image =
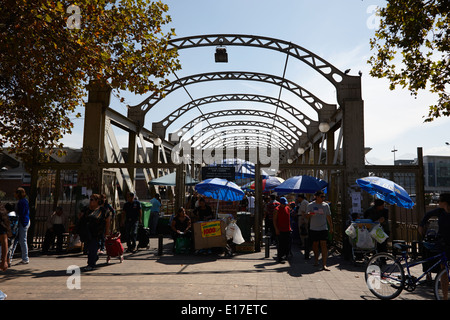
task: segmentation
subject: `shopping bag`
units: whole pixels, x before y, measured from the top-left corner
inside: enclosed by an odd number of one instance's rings
[[[374,239],[379,243],[383,243],[388,237],[388,235],[384,232],[383,228],[379,225],[375,225],[370,232],[370,236]]]
[[[370,235],[368,230],[364,227],[362,228],[358,228],[357,235],[357,239],[356,246],[357,248],[366,249],[373,248],[374,246],[374,241]]]
[[[356,228],[355,228],[353,224],[350,224],[350,225],[345,231],[346,234],[352,239],[356,238],[357,234]]]
[[[226,236],[227,240],[229,240],[233,238],[235,231],[237,227],[236,221],[234,220],[232,220],[229,224],[226,229]]]

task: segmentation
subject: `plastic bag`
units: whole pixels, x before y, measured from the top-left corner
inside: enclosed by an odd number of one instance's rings
[[[227,240],[232,239],[233,237],[237,226],[235,220],[231,221],[227,227],[226,232],[226,236]]]
[[[364,249],[374,248],[374,241],[371,236],[368,230],[364,227],[365,228],[358,228],[358,232],[357,238],[356,247]]]
[[[240,229],[236,224],[236,228],[233,237],[233,243],[238,244],[240,244],[246,241],[244,239],[243,237]]]
[[[383,243],[388,237],[388,235],[384,232],[383,228],[379,225],[375,225],[370,232],[371,237],[377,241],[379,243]]]
[[[357,234],[356,228],[355,228],[353,224],[350,224],[350,225],[345,231],[346,234],[352,239],[356,238]]]

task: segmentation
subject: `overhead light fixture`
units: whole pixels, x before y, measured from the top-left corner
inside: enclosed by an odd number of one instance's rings
[[[161,146],[162,142],[161,138],[157,137],[157,138],[153,140],[153,144],[156,146]]]
[[[215,58],[215,62],[218,63],[227,63],[228,61],[228,55],[225,47],[224,47],[221,46],[216,48]]]
[[[301,155],[305,153],[305,149],[301,147],[300,146],[297,150],[297,152],[300,156]]]
[[[321,122],[319,125],[319,131],[323,133],[325,133],[329,131],[330,129],[330,125],[326,122]]]

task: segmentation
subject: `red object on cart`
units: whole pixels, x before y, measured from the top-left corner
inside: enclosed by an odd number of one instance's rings
[[[107,262],[109,262],[111,257],[119,257],[121,264],[123,261],[123,255],[124,249],[120,239],[120,233],[116,233],[114,234],[106,237],[105,242],[105,246],[107,254]]]

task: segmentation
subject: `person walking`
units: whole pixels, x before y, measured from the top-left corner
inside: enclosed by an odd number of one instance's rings
[[[273,216],[275,209],[279,206],[280,202],[276,201],[276,197],[274,194],[270,195],[270,200],[266,204],[264,210],[264,215],[265,233],[266,235],[270,235],[270,240],[273,245],[276,241],[276,237],[273,222]]]
[[[312,247],[315,260],[314,265],[318,267],[319,253],[319,245],[322,255],[322,270],[329,271],[327,264],[327,259],[328,251],[327,244],[328,232],[332,232],[333,227],[331,217],[331,212],[328,204],[324,202],[325,196],[324,191],[317,191],[315,194],[315,200],[308,205],[307,210],[307,215],[310,221],[309,237],[312,242]],[[328,225],[330,229],[328,231]]]
[[[132,192],[127,193],[127,201],[123,207],[122,221],[122,225],[125,224],[125,234],[127,241],[127,252],[134,252],[136,247],[136,243],[138,227],[142,220],[142,212],[141,203],[135,198],[135,194]]]
[[[290,214],[290,208],[287,204],[289,203],[285,197],[281,197],[278,205],[274,211],[273,216],[273,222],[274,230],[278,240],[277,251],[277,261],[284,264],[283,259],[287,259],[290,252],[291,235]]]
[[[151,235],[156,235],[157,233],[158,219],[159,221],[161,206],[161,201],[160,196],[157,192],[154,197],[150,200],[151,205],[152,204],[150,212],[149,223],[148,223]]]
[[[29,208],[29,204],[26,198],[26,193],[24,189],[20,187],[15,192],[15,198],[18,200],[16,213],[19,219],[19,223],[18,234],[14,240],[9,256],[10,258],[10,264],[12,263],[12,259],[18,243],[20,243],[22,260],[18,264],[28,264],[29,262],[28,250],[27,237],[27,233],[30,225]]]
[[[309,222],[307,216],[307,208],[309,203],[306,199],[306,196],[303,194],[299,194],[297,197],[297,209],[296,207],[297,212],[299,231],[301,242],[304,249],[304,257],[307,261],[309,258],[311,246],[308,236],[309,226],[308,227]]]
[[[89,205],[83,209],[81,220],[86,224],[87,237],[86,241],[88,258],[87,265],[84,269],[84,271],[90,271],[95,268],[98,257],[98,251],[100,240],[106,233],[109,234],[110,226],[110,213],[103,206],[101,198],[99,194],[91,194]]]

